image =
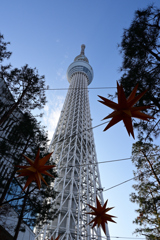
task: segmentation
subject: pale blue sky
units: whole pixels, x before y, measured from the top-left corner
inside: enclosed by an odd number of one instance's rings
[[[0,17],[0,30],[6,41],[11,41],[10,49],[13,53],[9,61],[15,67],[20,67],[27,63],[31,67],[36,67],[41,75],[45,75],[46,83],[51,88],[68,88],[69,84],[66,78],[66,72],[69,65],[80,52],[80,47],[82,43],[86,45],[85,53],[94,71],[94,78],[90,87],[116,87],[116,80],[119,80],[121,75],[119,71],[122,62],[122,58],[116,45],[121,42],[124,27],[128,28],[134,15],[135,10],[139,8],[143,8],[154,2],[156,6],[160,7],[160,1],[140,0],[57,0],[42,0],[15,1],[1,0]],[[104,200],[109,199],[108,204],[109,207],[115,206],[111,213],[117,217],[117,224],[109,223],[110,236],[125,237],[133,237],[132,233],[136,227],[132,222],[136,216],[134,212],[137,206],[129,201],[129,195],[132,191],[133,180],[123,185],[104,192]],[[98,161],[104,161],[130,157],[132,144],[135,140],[128,136],[127,132],[122,123],[120,123],[103,133],[104,126],[95,129],[94,132]],[[99,164],[102,186],[106,189],[126,180],[133,177],[133,166],[130,160],[116,163]],[[50,138],[52,137],[67,91],[47,91],[47,95],[48,103],[45,109],[45,113],[43,121],[47,126]],[[93,122],[93,126],[100,124],[102,119],[112,110],[99,103],[97,95],[101,95],[107,97],[107,94],[114,94],[114,89],[104,90],[89,90],[90,103]]]

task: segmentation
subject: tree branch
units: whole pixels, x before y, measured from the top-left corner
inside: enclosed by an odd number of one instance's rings
[[[2,203],[1,206],[3,206],[3,205],[8,203],[12,201],[21,199],[25,197],[26,193],[23,195],[23,196],[12,199],[9,200]],[[29,194],[35,190],[36,188],[37,187],[33,188],[30,192],[27,193]]]
[[[159,187],[160,185],[160,181],[155,171],[154,170],[150,161],[147,157],[144,151],[141,150],[141,151],[143,154],[145,158],[149,164],[152,172],[155,177],[155,179],[157,180]]]

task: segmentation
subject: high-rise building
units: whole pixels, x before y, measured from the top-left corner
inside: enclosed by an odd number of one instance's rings
[[[59,234],[61,240],[101,240],[101,230],[97,227],[91,228],[93,227],[87,224],[92,220],[92,216],[85,213],[92,211],[87,204],[94,206],[96,205],[96,195],[102,204],[104,205],[102,193],[103,190],[101,184],[97,161],[94,139],[93,135],[88,92],[88,85],[92,82],[93,76],[93,70],[87,58],[84,53],[85,45],[81,45],[81,54],[77,56],[67,69],[67,77],[70,84],[61,114],[52,140],[50,146],[50,152],[53,151],[53,161],[57,164],[58,178],[56,178],[54,185],[55,189],[58,193],[56,199],[53,200],[53,207],[57,208],[57,216],[39,231],[36,229],[36,239],[51,239],[52,235],[54,240]],[[108,226],[106,223],[106,232],[109,240]]]
[[[7,143],[7,146],[9,146],[8,142],[10,141],[9,135],[12,130],[18,123],[17,119],[22,120],[23,114],[17,107],[4,123],[0,124],[0,148],[1,152],[0,159],[0,197],[1,197],[7,182],[11,176],[13,172],[13,167],[14,163],[11,156],[15,150],[10,144],[10,148],[8,156],[3,154],[3,149],[5,145],[1,143]],[[14,206],[21,205],[22,203],[22,199],[18,199],[5,205],[5,207],[0,208],[0,239],[7,240],[13,239],[15,233],[15,229],[18,221],[19,215],[17,211]],[[0,117],[2,117],[10,108],[14,103],[14,98],[11,93],[7,85],[3,79],[0,74]],[[14,178],[6,195],[4,201],[8,201],[15,196],[22,194],[22,188],[18,182],[16,178]],[[24,239],[28,239],[33,240],[34,238],[34,234],[30,227],[23,222],[21,226],[26,231],[19,231],[18,240]],[[16,151],[21,154],[20,148],[16,147]],[[30,213],[24,216],[30,218],[31,218]],[[12,194],[9,192],[12,188]],[[31,205],[30,205],[33,209],[32,203]]]

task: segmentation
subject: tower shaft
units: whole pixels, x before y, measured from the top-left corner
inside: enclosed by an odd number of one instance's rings
[[[50,145],[50,151],[53,151],[53,160],[57,165],[57,172],[58,176],[55,180],[54,187],[57,192],[57,196],[54,200],[50,200],[53,202],[53,207],[57,209],[57,216],[44,227],[39,234],[39,236],[37,231],[37,239],[45,239],[53,236],[54,240],[59,234],[61,240],[89,240],[93,239],[97,240],[101,240],[101,230],[97,227],[92,228],[88,224],[92,219],[91,215],[85,213],[90,211],[88,204],[95,206],[96,202],[96,196],[98,197],[102,204],[104,204],[103,200],[102,191],[98,167],[91,120],[88,92],[88,76],[82,71],[78,71],[73,74],[70,79],[70,86],[61,113],[57,127]],[[108,227],[106,224],[106,230],[108,236]]]

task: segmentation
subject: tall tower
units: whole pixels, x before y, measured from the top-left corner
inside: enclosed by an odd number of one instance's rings
[[[53,207],[58,209],[56,218],[48,223],[39,233],[35,239],[45,239],[53,237],[54,240],[59,234],[61,240],[101,240],[101,232],[100,228],[96,227],[92,229],[88,223],[93,219],[90,215],[85,213],[91,211],[87,204],[95,206],[96,202],[96,196],[98,197],[102,204],[104,204],[103,199],[99,171],[98,169],[96,153],[92,127],[90,110],[88,92],[88,85],[92,82],[93,76],[93,71],[87,58],[84,53],[85,45],[81,45],[81,54],[77,56],[67,69],[67,77],[70,84],[69,88],[59,120],[57,127],[50,145],[50,151],[53,151],[52,157],[54,162],[57,164],[58,178],[55,179],[54,187],[58,193],[56,199],[53,200]],[[109,237],[108,227],[106,223],[106,232]]]

